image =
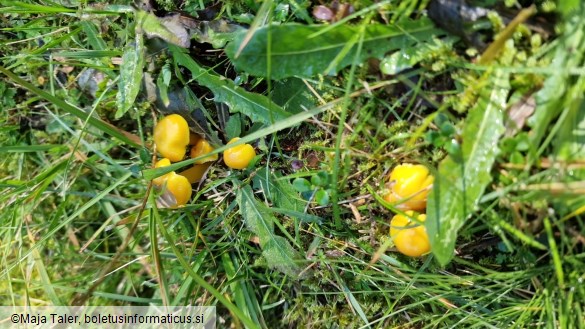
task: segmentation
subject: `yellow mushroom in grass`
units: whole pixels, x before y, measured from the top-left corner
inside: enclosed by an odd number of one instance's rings
[[[153,179],[153,184],[158,187],[163,189],[163,194],[158,202],[170,208],[179,207],[185,205],[190,200],[192,193],[192,188],[188,178],[173,171]],[[155,168],[159,168],[169,166],[171,163],[169,159],[164,158],[155,163]],[[167,200],[169,196],[172,196],[171,200]],[[163,203],[162,200],[166,200]]]
[[[409,210],[413,210],[420,211],[426,209],[427,197],[432,187],[434,181],[434,177],[430,173],[427,167],[422,165],[405,163],[397,166],[392,171],[389,177],[389,181],[391,186],[389,193],[384,196],[384,199],[395,206],[396,208],[404,211]]]
[[[407,211],[405,215],[399,214],[395,215],[391,220],[390,235],[398,251],[405,255],[412,257],[418,257],[430,252],[430,244],[428,235],[425,227],[422,223],[427,219],[425,214],[414,215],[416,214],[412,211]],[[416,221],[412,219],[416,217]]]
[[[214,149],[206,139],[200,138],[195,143],[192,147],[190,153],[190,157],[193,159],[204,155],[209,153],[213,151]],[[202,159],[195,161],[195,164],[202,164],[208,162],[216,161],[218,158],[218,153],[211,155]]]
[[[182,160],[185,155],[187,146],[190,141],[190,133],[187,121],[181,116],[177,114],[173,114],[166,116],[158,122],[154,129],[154,139],[157,150],[164,158],[168,158],[172,162],[177,162]]]
[[[225,164],[229,167],[233,169],[245,169],[256,155],[254,148],[249,144],[241,144],[236,146],[226,149],[223,154],[223,159]],[[234,138],[228,142],[228,145],[236,142],[240,138]]]

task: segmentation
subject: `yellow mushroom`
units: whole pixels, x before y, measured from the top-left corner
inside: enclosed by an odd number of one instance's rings
[[[212,152],[214,149],[206,139],[200,138],[196,142],[191,148],[190,157],[192,158],[196,158]],[[200,164],[208,162],[216,161],[218,158],[218,153],[211,155],[202,159],[195,161],[195,164]]]
[[[181,116],[177,114],[172,114],[165,117],[158,122],[154,129],[154,140],[158,151],[164,158],[168,158],[172,162],[176,162],[181,161],[184,157],[186,152],[186,148],[190,141],[190,131],[186,120]]]
[[[427,253],[430,251],[430,244],[426,228],[422,224],[426,219],[426,214],[421,214],[416,217],[413,211],[407,211],[405,216],[401,214],[396,215],[391,219],[390,235],[398,251],[405,255],[412,257],[418,257]],[[415,221],[408,217],[415,217],[417,221]]]
[[[225,164],[229,167],[235,169],[243,169],[247,167],[251,161],[256,155],[254,148],[249,144],[241,144],[225,150],[223,154],[223,159]],[[228,142],[228,145],[237,141],[240,138],[234,138]]]
[[[188,178],[173,171],[153,179],[153,184],[158,187],[163,189],[163,193],[170,193],[173,197],[174,201],[163,203],[170,208],[174,208],[185,205],[190,200],[192,193],[191,183]],[[155,163],[155,168],[159,168],[171,165],[170,159],[164,158]]]
[[[405,163],[394,168],[389,176],[389,180],[391,185],[390,192],[383,197],[388,202],[394,204],[397,209],[404,210],[414,210],[418,211],[426,209],[427,197],[432,187],[434,180],[434,176],[430,175],[429,170],[425,166]]]

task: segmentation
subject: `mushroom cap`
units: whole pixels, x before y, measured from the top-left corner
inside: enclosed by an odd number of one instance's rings
[[[156,178],[153,180],[153,184],[164,189],[165,193],[170,193],[173,197],[171,202],[164,205],[173,208],[175,208],[186,204],[190,200],[192,192],[191,183],[188,178],[173,171]],[[171,164],[170,160],[168,158],[164,158],[155,163],[155,168],[165,167]]]
[[[192,147],[190,153],[190,158],[196,158],[203,155],[207,154],[213,151],[214,149],[206,139],[200,138],[196,142]],[[195,161],[195,164],[202,164],[208,162],[216,161],[218,158],[218,153],[211,155],[202,159]]]
[[[187,178],[174,172],[173,171],[166,181],[166,188],[174,197],[176,202],[174,207],[182,206],[186,204],[190,200],[192,193],[192,189],[191,184]]]
[[[186,148],[190,141],[190,134],[189,127],[186,120],[181,116],[177,114],[172,114],[165,117],[157,123],[154,129],[154,140],[158,151],[163,157],[167,158],[172,162],[176,162],[181,161],[184,157],[186,152]]]
[[[403,210],[416,210],[418,211],[426,209],[426,201],[432,185],[434,181],[434,177],[430,175],[429,170],[425,166],[405,163],[394,168],[389,176],[389,180],[392,185],[390,192],[383,198],[390,203],[396,203],[396,208]]]
[[[230,148],[225,150],[223,154],[224,163],[229,167],[235,169],[243,169],[247,167],[252,159],[257,155],[253,147],[249,144],[242,144]],[[227,143],[230,144],[236,142],[240,138],[234,138]]]
[[[153,184],[157,185],[158,186],[162,186],[164,183],[168,178],[170,174],[171,173],[168,173],[153,179]],[[155,163],[155,168],[159,168],[164,167],[172,165],[171,164],[170,160],[167,158],[163,158]]]
[[[429,252],[431,248],[426,228],[419,223],[426,221],[426,215],[422,214],[415,216],[413,211],[407,211],[405,216],[401,214],[396,215],[391,219],[390,235],[398,251],[405,255],[412,257],[419,257]],[[418,222],[411,219],[407,216],[415,217],[416,218]]]

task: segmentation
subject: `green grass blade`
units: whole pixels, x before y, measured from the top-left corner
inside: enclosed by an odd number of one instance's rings
[[[227,276],[230,281],[229,285],[235,300],[236,305],[243,311],[246,316],[249,316],[254,323],[260,323],[261,313],[258,314],[255,305],[251,305],[247,302],[253,298],[249,296],[251,292],[245,279],[236,277],[238,274],[237,269],[228,252],[226,252],[221,255],[221,260]]]
[[[220,292],[208,283],[203,278],[193,271],[189,264],[182,255],[176,245],[175,240],[169,233],[165,227],[165,225],[159,217],[158,222],[159,229],[160,231],[168,242],[179,262],[190,277],[192,277],[195,282],[205,289],[234,314],[247,326],[250,328],[258,328],[260,327],[256,324],[237,307],[223,296],[221,292]]]
[[[49,151],[53,151],[53,150],[57,152],[62,151],[67,149],[66,145],[52,144],[48,144],[44,145],[24,145],[8,146],[4,146],[0,147],[0,153],[25,153],[36,152]]]
[[[43,237],[38,240],[35,245],[22,254],[20,258],[16,263],[12,265],[7,267],[4,271],[0,272],[0,277],[2,277],[15,266],[19,263],[23,262],[23,260],[31,254],[41,246],[42,246],[60,230],[82,214],[88,209],[100,201],[109,193],[125,182],[133,174],[129,171],[97,195],[82,206],[77,209],[74,213],[66,218],[48,232],[44,233]]]
[[[549,218],[544,218],[544,224],[547,235],[549,245],[553,260],[554,267],[556,274],[558,282],[559,287],[564,288],[565,286],[565,277],[563,269],[562,262],[560,255],[551,225]]]
[[[164,269],[161,258],[160,252],[158,249],[159,245],[158,240],[157,227],[156,223],[161,220],[157,210],[157,206],[151,208],[149,215],[149,233],[151,249],[151,253],[159,284],[161,297],[164,305],[170,305],[170,299],[168,285]],[[150,193],[148,196],[149,200],[148,200],[151,205],[155,205],[154,193]]]

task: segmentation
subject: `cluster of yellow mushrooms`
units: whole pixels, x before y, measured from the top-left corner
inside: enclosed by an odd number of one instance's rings
[[[404,214],[398,214],[393,217],[390,224],[390,235],[398,251],[405,255],[412,257],[418,257],[427,253],[430,251],[430,244],[427,232],[423,224],[426,219],[426,214],[417,213],[426,210],[426,205],[427,197],[433,184],[434,178],[429,172],[428,168],[422,165],[408,164],[401,164],[394,168],[389,177],[390,190],[383,198],[397,209],[404,212]]]
[[[160,120],[154,128],[154,140],[158,153],[163,157],[155,163],[155,168],[169,166],[174,162],[182,161],[185,157],[188,149],[190,158],[199,158],[192,167],[177,173],[173,171],[154,179],[153,184],[158,188],[171,194],[174,199],[169,206],[173,208],[183,206],[190,200],[192,192],[192,184],[200,181],[212,162],[218,160],[218,153],[205,156],[215,149],[202,137],[191,133],[187,121],[181,116],[177,114],[171,114]],[[402,164],[394,168],[389,177],[390,185],[390,191],[384,196],[385,200],[404,213],[395,215],[391,221],[390,235],[398,251],[408,256],[417,257],[430,252],[430,245],[427,233],[423,223],[426,218],[425,214],[417,213],[425,210],[427,197],[434,180],[428,169],[424,165]],[[223,162],[232,169],[245,169],[256,155],[254,148],[248,144],[241,144],[225,150],[223,154]],[[234,143],[240,138],[233,138],[228,144]]]
[[[191,133],[187,122],[183,117],[177,114],[171,114],[160,120],[154,128],[154,141],[158,152],[163,158],[156,162],[155,168],[168,166],[173,162],[182,161],[190,148],[190,158],[198,158],[210,153],[215,149],[202,137]],[[155,186],[168,192],[174,197],[174,202],[169,206],[174,208],[185,205],[191,199],[192,189],[191,184],[199,182],[211,164],[218,159],[218,153],[196,160],[194,166],[179,173],[173,172],[168,173],[153,180]],[[223,156],[224,163],[229,167],[235,169],[244,169],[256,155],[254,148],[248,144],[241,144],[224,151]],[[228,144],[236,142],[239,138],[233,138]]]

